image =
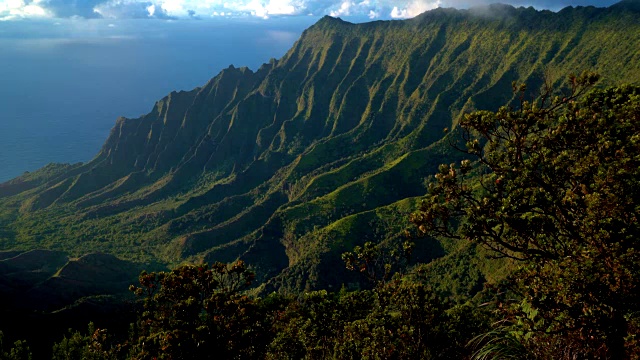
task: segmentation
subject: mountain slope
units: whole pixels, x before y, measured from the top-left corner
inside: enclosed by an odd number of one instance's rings
[[[365,241],[388,241],[398,238],[407,225],[406,218],[424,192],[423,181],[441,163],[460,157],[448,144],[452,140],[442,129],[455,127],[459,115],[473,109],[493,109],[512,100],[511,81],[526,82],[531,90],[527,96],[534,97],[545,80],[560,88],[565,74],[589,69],[603,74],[603,84],[640,81],[640,31],[638,1],[628,0],[608,8],[568,8],[557,13],[498,5],[468,10],[436,9],[410,20],[352,24],[327,16],[311,27],[282,59],[266,64],[254,72],[245,68],[228,67],[202,87],[189,92],[172,93],[157,103],[149,114],[137,119],[119,119],[97,157],[85,164],[54,166],[0,185],[0,225],[7,230],[0,234],[1,245],[7,249],[57,248],[74,253],[103,251],[138,260],[160,260],[171,264],[183,261],[230,261],[241,257],[253,266],[266,289],[298,290],[336,286],[358,280],[343,271],[339,254]],[[452,250],[447,244],[424,244],[419,254],[425,262]]]

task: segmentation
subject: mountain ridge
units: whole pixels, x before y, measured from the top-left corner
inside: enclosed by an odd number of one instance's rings
[[[475,109],[491,109],[513,100],[511,81],[527,82],[531,98],[546,80],[562,88],[562,76],[572,71],[593,70],[602,73],[605,83],[640,82],[640,26],[636,21],[638,1],[625,1],[607,8],[565,8],[557,13],[499,5],[466,10],[436,9],[409,20],[353,24],[326,16],[304,32],[288,53],[255,71],[230,66],[199,89],[172,93],[156,103],[150,113],[137,119],[119,118],[100,152],[87,164],[52,166],[0,185],[0,223],[13,232],[0,238],[3,248],[62,248],[71,252],[99,250],[138,260],[161,260],[171,264],[186,261],[230,261],[241,258],[254,267],[266,289],[298,290],[324,288],[358,280],[341,269],[340,253],[366,241],[387,242],[400,238],[410,209],[425,191],[421,183],[440,163],[461,157],[448,146],[454,135],[442,133],[443,128],[455,129],[460,114]],[[449,244],[425,245],[419,256],[426,262],[446,254]],[[380,228],[376,234],[367,234],[367,228]]]

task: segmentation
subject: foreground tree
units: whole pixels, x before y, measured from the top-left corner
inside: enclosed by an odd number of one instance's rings
[[[144,273],[140,276],[140,287],[131,287],[135,294],[144,298],[144,311],[139,318],[138,325],[131,337],[129,355],[132,359],[198,359],[221,358],[261,358],[269,340],[265,339],[265,331],[261,322],[263,316],[256,301],[248,297],[241,291],[250,285],[254,275],[246,267],[242,261],[233,264],[193,265],[182,266],[170,272]]]
[[[469,351],[464,345],[475,336],[486,329],[487,317],[482,310],[472,306],[448,306],[447,302],[423,284],[395,280],[378,286],[372,290],[332,293],[321,291],[306,293],[297,300],[290,302],[274,323],[274,339],[269,348],[266,359],[456,359],[469,358]]]
[[[518,110],[503,106],[496,112],[480,111],[465,116],[460,125],[466,144],[466,152],[476,161],[464,160],[460,164],[442,165],[420,209],[410,219],[425,234],[478,242],[493,250],[496,255],[513,259],[522,265],[511,279],[511,289],[520,295],[522,301],[503,308],[510,339],[514,339],[535,358],[590,357],[619,359],[638,356],[631,351],[637,345],[640,273],[639,213],[640,205],[640,87],[626,86],[586,92],[599,78],[594,74],[584,74],[580,77],[570,76],[570,92],[560,97],[551,97],[549,91],[534,103],[521,100]],[[525,87],[513,88],[523,95]]]
[[[4,341],[4,335],[0,330],[0,360],[32,360],[32,354],[30,349],[26,342],[22,340],[15,341],[12,347],[9,348],[5,346]]]
[[[372,242],[367,242],[362,246],[355,246],[353,251],[343,253],[342,258],[345,263],[346,268],[351,271],[356,271],[364,275],[371,284],[376,286],[380,286],[389,281],[395,275],[400,276],[410,263],[411,255],[415,247],[414,243],[408,240],[401,242],[398,239],[390,244],[376,244]]]
[[[61,341],[53,345],[52,360],[73,360],[77,359],[90,360],[110,360],[117,359],[118,349],[109,338],[106,329],[96,329],[93,323],[89,323],[87,333],[83,333],[69,329],[68,334],[64,336]]]
[[[87,333],[72,331],[53,347],[53,359],[342,359],[463,359],[469,357],[468,341],[488,328],[488,313],[473,306],[449,306],[448,302],[427,286],[397,275],[390,281],[377,283],[374,289],[349,292],[344,287],[340,292],[312,291],[293,297],[274,293],[264,298],[248,298],[242,289],[249,285],[253,276],[240,261],[234,264],[184,265],[170,272],[144,273],[140,276],[140,285],[130,287],[144,302],[136,323],[132,325],[128,337],[118,334],[112,336],[104,329],[96,329],[91,323]],[[384,259],[386,254],[378,253]]]

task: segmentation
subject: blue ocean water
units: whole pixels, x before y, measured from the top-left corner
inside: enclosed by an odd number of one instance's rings
[[[161,20],[73,20],[0,22],[0,183],[53,162],[70,163],[89,161],[98,152],[118,116],[135,117],[150,111],[155,102],[173,90],[189,90],[201,85],[231,64],[238,67],[247,66],[254,70],[271,58],[280,58],[299,37],[303,30],[315,22],[317,18],[304,17],[285,19],[246,19],[165,21]]]

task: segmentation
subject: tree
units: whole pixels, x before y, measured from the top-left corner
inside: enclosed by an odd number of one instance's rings
[[[394,274],[399,273],[408,266],[415,244],[408,240],[401,243],[397,239],[389,245],[383,244],[376,244],[372,242],[367,242],[362,246],[355,246],[352,252],[346,252],[342,254],[342,259],[345,263],[346,268],[351,271],[356,271],[362,274],[374,285],[379,286],[390,280]]]
[[[624,358],[632,355],[627,351],[635,340],[639,307],[640,251],[638,218],[640,206],[640,87],[624,86],[588,92],[599,78],[596,74],[586,73],[578,77],[570,76],[568,94],[553,97],[548,89],[535,101],[524,101],[525,86],[513,86],[520,95],[520,108],[502,107],[496,112],[480,111],[465,115],[459,124],[469,157],[458,164],[442,165],[418,211],[412,215],[411,221],[425,234],[477,242],[493,250],[496,256],[511,258],[521,266],[511,279],[511,288],[521,296],[521,301],[505,310],[512,332],[534,357],[581,357]]]
[[[184,265],[169,272],[143,273],[140,277],[140,286],[130,288],[135,294],[144,298],[144,311],[139,319],[138,326],[131,339],[131,357],[135,359],[157,358],[162,359],[252,358],[260,357],[270,339],[265,339],[265,330],[261,325],[262,316],[255,302],[240,291],[251,284],[255,274],[248,270],[242,261],[231,264],[218,263],[211,265]]]
[[[96,329],[93,323],[89,323],[88,327],[88,331],[85,335],[78,331],[69,330],[67,335],[65,335],[61,341],[53,345],[52,360],[73,360],[77,359],[90,360],[104,360],[117,359],[118,349],[110,346],[106,329]]]
[[[0,360],[32,360],[32,353],[26,341],[22,340],[18,340],[13,343],[13,346],[5,351],[4,340],[4,335],[0,330]]]

